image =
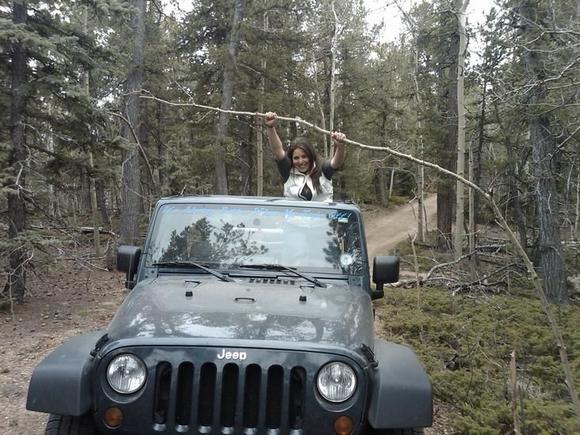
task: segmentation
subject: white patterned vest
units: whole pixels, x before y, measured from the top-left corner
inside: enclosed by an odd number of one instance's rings
[[[300,172],[296,168],[292,168],[288,179],[284,184],[284,197],[296,199],[307,199],[300,195],[306,184],[312,193],[312,201],[333,202],[333,188],[332,181],[327,178],[322,171],[319,179],[321,188],[320,192],[317,192],[313,184],[311,177]]]

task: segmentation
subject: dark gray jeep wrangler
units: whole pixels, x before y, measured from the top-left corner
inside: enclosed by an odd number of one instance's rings
[[[127,272],[126,286],[132,290],[105,331],[92,332],[69,340],[45,358],[35,369],[30,382],[27,409],[49,413],[46,435],[106,434],[292,434],[402,434],[419,432],[432,423],[432,397],[430,381],[411,349],[373,337],[373,299],[383,297],[383,284],[398,281],[399,262],[397,257],[376,257],[372,268],[377,290],[371,290],[365,239],[360,211],[353,204],[302,202],[271,198],[211,197],[175,197],[158,201],[143,249],[123,245],[118,251],[118,269]]]

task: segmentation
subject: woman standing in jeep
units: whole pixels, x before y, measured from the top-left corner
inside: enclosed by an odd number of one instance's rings
[[[285,153],[281,140],[276,131],[277,114],[273,112],[266,112],[265,123],[271,148],[284,184],[284,196],[288,198],[329,202],[333,201],[333,194],[332,177],[335,171],[342,167],[345,157],[345,134],[338,132],[333,132],[331,136],[334,143],[334,154],[331,160],[322,160],[307,139],[303,137],[298,138]]]

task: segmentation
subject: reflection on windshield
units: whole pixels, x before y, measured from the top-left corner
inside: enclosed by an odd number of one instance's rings
[[[234,265],[275,264],[307,270],[335,271],[350,274],[361,274],[363,269],[361,253],[359,224],[355,213],[342,210],[276,207],[260,207],[236,205],[168,204],[161,207],[149,242],[147,264],[171,261],[192,261],[224,268]]]
[[[187,261],[217,263],[225,260],[231,263],[240,263],[259,254],[263,254],[267,249],[262,245],[258,246],[257,242],[251,239],[251,232],[245,231],[245,227],[242,222],[236,227],[226,221],[219,227],[214,226],[205,217],[185,226],[179,234],[175,229],[171,232],[168,246],[162,249],[161,261]]]

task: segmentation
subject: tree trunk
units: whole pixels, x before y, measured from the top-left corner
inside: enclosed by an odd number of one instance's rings
[[[90,191],[91,213],[91,217],[93,228],[93,241],[95,249],[95,253],[96,257],[101,257],[100,232],[99,228],[100,226],[96,188],[96,179],[94,175],[94,162],[93,155],[92,151],[89,151],[89,163],[91,171],[90,178]]]
[[[53,184],[49,183],[47,186],[48,190],[48,212],[49,216],[53,217],[60,216],[60,212],[58,202],[58,197]],[[52,126],[47,126],[46,140],[44,141],[45,147],[49,154],[54,153],[54,135]],[[51,105],[48,104],[47,110],[49,118],[52,114]]]
[[[422,105],[418,82],[419,70],[419,57],[417,28],[415,22],[405,10],[400,6],[398,2],[395,2],[405,21],[412,35],[413,59],[413,73],[412,75],[414,87],[414,98],[416,105],[417,129],[419,133],[418,142],[416,145],[416,152],[422,161],[424,158],[423,128],[420,112]],[[426,241],[427,232],[426,211],[424,205],[424,187],[425,183],[424,168],[422,165],[417,165],[416,185],[417,189],[418,210],[417,231],[418,239],[421,243]]]
[[[523,211],[518,180],[518,174],[519,172],[518,165],[511,141],[510,141],[509,137],[505,137],[504,142],[506,147],[507,157],[507,167],[508,171],[507,175],[508,181],[509,205],[511,210],[512,218],[515,222],[521,244],[524,249],[527,249],[528,245],[527,238],[527,232],[525,219],[525,215]]]
[[[8,160],[8,165],[15,173],[8,196],[9,239],[13,240],[19,237],[26,228],[26,215],[24,197],[24,190],[26,183],[26,166],[25,161],[27,157],[25,146],[24,122],[26,106],[25,84],[26,80],[26,66],[27,56],[26,49],[21,41],[12,42],[11,85],[10,134],[11,144]],[[19,242],[15,242],[17,246],[13,247],[9,257],[10,271],[8,281],[9,293],[11,297],[18,305],[24,302],[26,276],[24,263],[26,258],[26,251]],[[17,25],[26,23],[27,9],[24,1],[13,1],[13,23]]]
[[[228,45],[228,55],[227,55],[222,86],[221,108],[227,110],[231,110],[235,78],[236,66],[240,42],[240,30],[245,11],[245,0],[235,0],[234,11]],[[215,164],[216,194],[228,195],[228,186],[226,166],[224,158],[223,148],[229,129],[229,117],[226,113],[220,112],[218,120],[216,132],[218,149],[214,160]]]
[[[385,170],[382,166],[382,164],[377,163],[374,168],[373,180],[375,188],[375,192],[377,201],[381,206],[388,206],[388,201],[385,188],[386,184],[385,174]],[[382,113],[381,127],[381,131],[383,135],[383,143],[386,147],[388,136],[386,130],[387,120],[387,116],[386,111]],[[379,153],[373,152],[372,155],[373,159],[380,157]]]
[[[538,251],[540,272],[543,277],[547,296],[551,302],[564,303],[568,301],[568,294],[566,282],[566,271],[561,244],[559,221],[559,215],[558,192],[555,180],[557,171],[553,166],[553,156],[556,150],[553,139],[549,134],[550,123],[546,116],[541,115],[530,118],[530,139],[532,146],[533,170],[535,185],[536,216],[539,230]]]
[[[245,124],[248,126],[243,128],[243,132],[242,137],[246,136],[247,140],[242,140],[239,147],[240,185],[239,193],[243,196],[247,196],[251,194],[252,178],[252,171],[251,169],[253,165],[252,158],[252,149],[251,145],[254,137],[252,128],[250,128],[250,124]]]
[[[313,51],[312,56],[312,60],[313,74],[315,93],[318,110],[320,114],[320,125],[323,130],[327,130],[326,123],[326,119],[318,80],[318,75],[319,75],[316,57],[315,53]],[[322,140],[324,151],[324,156],[328,156],[329,154],[327,136],[323,133],[321,140]]]
[[[336,86],[336,63],[338,47],[339,23],[335,8],[335,1],[331,0],[330,4],[334,22],[330,51],[331,58],[330,73],[329,102],[329,131],[334,131],[335,106]],[[325,155],[327,159],[333,152],[333,147],[332,140],[329,136],[328,141],[328,146],[329,154]]]
[[[395,149],[399,149],[399,134],[400,136],[399,127],[398,104],[398,100],[394,100],[395,112],[394,126],[395,134]],[[392,199],[394,184],[396,168],[395,170],[395,164],[394,162],[391,171],[389,184],[388,195],[388,200]],[[385,128],[383,128],[383,132],[386,134]],[[385,140],[385,145],[387,145],[387,140]],[[398,82],[397,85],[398,87]]]
[[[468,210],[469,222],[468,226],[469,230],[468,242],[469,250],[468,252],[474,252],[476,244],[476,232],[475,209],[475,198],[478,194],[471,188],[469,188],[468,193]],[[470,143],[469,151],[468,170],[468,176],[469,181],[473,182],[474,180],[473,144]],[[475,256],[474,260],[477,261],[477,256]]]
[[[108,212],[107,205],[105,189],[104,184],[101,180],[97,179],[96,182],[96,190],[98,209],[100,214],[101,222],[108,227],[112,226],[111,225],[111,219]]]
[[[419,65],[416,30],[413,31],[414,59],[413,80],[414,84],[417,122],[417,128],[419,132],[418,143],[416,147],[420,160],[424,158],[423,128],[420,110],[421,104],[421,97],[418,83]],[[417,174],[416,178],[417,184],[417,203],[418,215],[417,226],[418,242],[425,242],[427,238],[427,231],[426,212],[424,204],[424,186],[425,182],[424,167],[420,165],[417,165]]]
[[[79,215],[86,218],[89,214],[89,210],[91,210],[91,195],[90,191],[91,183],[90,178],[89,171],[84,165],[80,169],[80,190],[78,195],[79,197],[79,209],[78,211]],[[83,152],[87,153],[86,142],[83,146]]]
[[[457,85],[456,101],[457,109],[457,155],[456,174],[464,178],[465,174],[465,118],[464,95],[464,70],[466,50],[466,10],[469,0],[454,0],[454,5],[457,22],[458,44],[456,78]],[[454,239],[454,249],[455,259],[461,257],[463,250],[464,228],[464,192],[465,188],[463,183],[456,181],[456,209]]]
[[[550,132],[550,122],[548,112],[543,108],[547,101],[547,91],[545,81],[545,68],[542,56],[546,56],[539,46],[541,42],[531,24],[537,20],[538,11],[535,2],[526,1],[520,10],[525,20],[523,24],[523,33],[526,40],[535,42],[529,43],[525,54],[526,75],[530,83],[536,83],[535,87],[530,92],[530,96],[526,109],[529,123],[530,141],[532,150],[534,186],[536,209],[536,217],[539,231],[538,250],[539,259],[538,263],[539,271],[543,278],[546,295],[550,302],[559,303],[568,303],[568,294],[566,278],[566,269],[561,244],[559,214],[558,192],[556,181],[558,170],[555,166],[557,153],[556,143]]]
[[[478,138],[477,147],[473,154],[473,166],[474,178],[473,180],[476,185],[481,185],[482,167],[481,163],[483,147],[485,142],[485,133],[487,88],[488,82],[484,77],[481,92],[481,102],[478,130]],[[474,195],[474,208],[475,212],[474,221],[475,223],[474,230],[477,231],[477,224],[482,223],[482,216],[480,206],[481,201],[478,195]]]
[[[439,180],[437,184],[437,228],[438,232],[437,237],[437,247],[440,249],[450,249],[451,245],[452,217],[454,193],[450,183],[444,181],[446,180]]]
[[[447,145],[440,151],[439,161],[440,165],[444,168],[455,172],[457,141],[458,126],[457,121],[457,56],[459,48],[459,38],[457,33],[450,36],[449,53],[448,51],[449,66],[447,76],[447,94],[446,98],[447,108],[446,126],[447,128]],[[455,196],[453,181],[446,178],[440,178],[437,183],[437,247],[441,249],[449,249],[451,246],[451,239],[453,216],[453,207]]]
[[[100,235],[100,224],[97,199],[95,169],[93,151],[93,147],[94,143],[90,125],[87,125],[86,139],[88,140],[88,150],[87,150],[89,162],[89,189],[91,216],[93,231],[93,241],[95,249],[96,258],[101,256]],[[83,5],[83,31],[86,36],[90,37],[92,33],[89,28],[88,17],[88,5]],[[91,94],[91,88],[90,71],[86,69],[83,79],[87,99],[90,100]]]
[[[140,202],[141,206],[140,213],[144,213],[146,210],[150,210],[153,204],[152,198],[156,198],[158,194],[156,186],[154,173],[152,168],[147,160],[148,151],[150,147],[149,137],[150,137],[147,115],[147,111],[141,104],[140,121],[137,132],[139,139],[138,141],[140,146],[140,170],[141,200]]]
[[[140,166],[139,133],[141,121],[141,100],[138,95],[142,87],[144,75],[143,71],[144,57],[145,27],[145,20],[146,0],[133,0],[132,4],[135,8],[132,15],[130,26],[133,36],[133,52],[127,80],[126,91],[127,95],[124,102],[124,116],[126,121],[121,128],[122,136],[132,145],[130,149],[124,153],[122,168],[122,195],[120,225],[120,243],[136,245],[140,243],[138,223],[139,214],[143,207],[142,200],[140,178]]]
[[[264,166],[263,145],[264,131],[263,127],[264,123],[262,117],[256,117],[255,121],[256,123],[256,139],[257,137],[256,146],[256,196],[263,196],[264,178]],[[264,106],[263,101],[265,94],[265,76],[267,65],[266,57],[264,56],[261,65],[263,73],[260,78],[260,101],[258,106],[258,110],[260,113],[264,113]],[[263,18],[263,29],[265,33],[268,29],[269,25],[268,13],[264,11]]]
[[[157,150],[157,163],[154,170],[155,181],[158,187],[159,193],[161,195],[165,195],[169,193],[169,190],[167,184],[165,172],[163,169],[165,166],[165,161],[166,157],[165,152],[165,146],[163,141],[164,121],[163,117],[164,111],[164,107],[161,102],[157,102],[156,111],[156,128]]]
[[[373,180],[375,188],[375,193],[377,201],[381,206],[387,206],[388,203],[385,186],[386,186],[386,181],[384,169],[381,165],[377,164],[374,169],[374,174]],[[373,152],[372,154],[375,158],[377,153]]]
[[[568,300],[568,293],[566,281],[566,270],[560,238],[558,193],[555,179],[557,172],[552,165],[552,158],[556,150],[553,139],[548,133],[550,124],[546,116],[541,115],[530,122],[530,138],[532,145],[532,154],[534,166],[536,211],[539,231],[538,247],[540,272],[543,276],[547,297],[552,302],[565,304]]]
[[[264,173],[263,138],[264,133],[263,126],[263,121],[260,117],[256,117],[255,121],[256,131],[256,196],[264,196]],[[260,103],[258,110],[262,113],[264,109],[263,103]]]

